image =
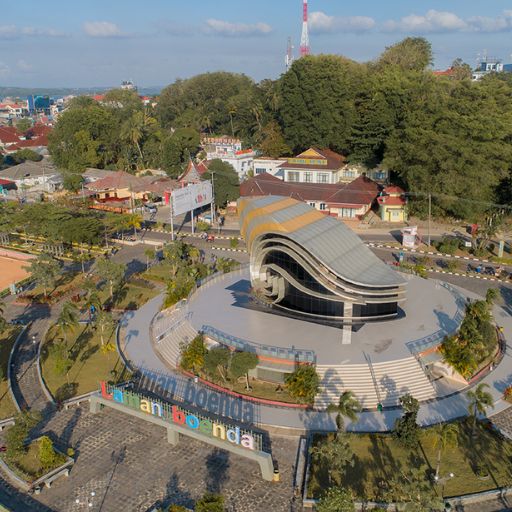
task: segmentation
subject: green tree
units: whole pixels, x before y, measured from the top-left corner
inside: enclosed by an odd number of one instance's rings
[[[494,401],[492,395],[486,390],[489,389],[489,385],[485,383],[479,383],[474,390],[467,391],[466,395],[468,400],[468,412],[472,421],[472,432],[475,436],[476,429],[476,425],[478,414],[485,415],[488,408],[490,407],[494,407]]]
[[[68,191],[76,193],[81,190],[84,180],[82,175],[78,173],[69,172],[65,172],[63,178],[63,187]]]
[[[239,181],[238,175],[232,165],[219,159],[215,159],[208,163],[208,171],[203,175],[203,179],[206,180],[211,181],[213,175],[214,187],[214,192],[215,196],[214,201],[216,206],[222,208],[226,206],[228,202],[236,200],[240,196]]]
[[[200,500],[196,502],[195,508],[195,512],[225,512],[224,503],[224,498],[222,495],[210,493],[206,493]]]
[[[296,60],[289,71],[281,78],[280,91],[281,96],[279,110],[280,121],[283,128],[285,141],[294,151],[301,151],[309,146],[326,147],[342,153],[348,152],[353,124],[356,117],[355,98],[365,72],[365,66],[342,57],[331,55],[318,55]]]
[[[22,163],[26,161],[30,161],[35,162],[41,161],[43,157],[38,153],[32,150],[26,148],[17,151],[9,156],[13,159],[14,163]]]
[[[48,293],[48,289],[54,286],[59,275],[60,271],[60,266],[57,260],[48,254],[42,253],[36,258],[31,260],[29,265],[25,268],[31,275],[38,285],[40,285],[43,289],[44,296],[47,297]]]
[[[355,507],[352,495],[347,489],[339,487],[330,487],[324,492],[315,508],[317,512],[355,512]]]
[[[32,120],[29,118],[22,118],[17,120],[15,124],[16,128],[19,132],[24,133],[28,131],[32,126]]]
[[[67,346],[63,344],[53,344],[51,351],[54,361],[54,370],[57,375],[62,376],[66,376],[67,383],[69,384],[69,371],[73,365],[73,361],[70,356],[69,350]]]
[[[64,337],[65,342],[67,343],[67,333],[77,328],[79,324],[78,319],[78,311],[76,306],[70,301],[65,302],[57,319],[56,325],[59,327]]]
[[[249,382],[249,371],[255,368],[258,364],[259,360],[258,356],[254,353],[250,352],[243,352],[234,352],[232,355],[230,364],[229,371],[234,380],[236,380],[241,377],[245,375],[246,383],[246,389],[249,390],[250,389]]]
[[[191,128],[181,128],[176,130],[173,134],[164,139],[162,145],[162,166],[169,176],[173,178],[178,178],[184,172],[185,168],[191,157],[195,156],[198,152],[200,140],[198,132]]]
[[[105,335],[110,334],[115,324],[113,317],[111,313],[100,309],[97,313],[95,319],[95,326],[98,331],[100,336],[101,346],[104,347],[105,345]]]
[[[377,66],[396,66],[404,70],[410,70],[423,71],[433,63],[433,57],[431,44],[425,39],[421,37],[408,37],[403,40],[387,48],[380,57],[377,62]]]
[[[354,424],[358,419],[358,414],[361,410],[361,406],[359,402],[351,390],[346,390],[340,395],[339,399],[338,404],[330,404],[327,408],[327,412],[337,412],[342,417],[346,417],[350,419]]]
[[[193,372],[194,374],[198,374],[203,369],[204,365],[205,356],[207,352],[203,337],[202,335],[198,335],[188,344],[182,343],[180,347],[181,356],[180,365],[184,370]]]
[[[302,364],[298,366],[294,372],[286,376],[285,381],[286,386],[290,395],[298,401],[302,403],[312,404],[319,389],[319,378],[314,366]]]
[[[126,270],[126,266],[123,264],[118,264],[114,262],[107,258],[103,258],[98,260],[97,265],[97,275],[101,278],[106,280],[109,285],[110,300],[112,300],[114,296],[114,289],[121,286],[124,280]]]
[[[54,448],[53,443],[48,436],[42,436],[39,440],[39,450],[38,457],[39,455],[39,460],[44,469],[48,469],[52,467],[55,463],[57,458],[58,458]]]
[[[144,253],[146,257],[146,269],[149,270],[150,264],[150,262],[154,261],[156,254],[156,253],[155,249],[149,248],[145,248]]]
[[[437,449],[437,456],[435,480],[438,481],[441,463],[443,453],[449,448],[457,446],[458,442],[458,426],[452,423],[437,424],[433,429],[433,439],[432,444],[434,449]]]
[[[453,74],[453,78],[457,80],[470,80],[472,77],[472,69],[470,65],[466,63],[460,58],[456,58],[452,63],[451,67]]]
[[[231,355],[229,349],[222,347],[214,347],[206,352],[204,359],[204,369],[209,376],[215,379],[220,377],[224,383],[228,383],[228,371]]]
[[[276,121],[272,120],[268,124],[261,128],[261,136],[260,134],[261,141],[259,144],[259,148],[263,153],[266,156],[277,158],[289,155],[291,152],[290,148],[286,143],[283,136],[282,131],[279,125]]]
[[[412,448],[417,445],[419,437],[419,428],[416,421],[419,408],[419,402],[411,394],[407,393],[399,399],[404,412],[403,416],[395,421],[395,424],[393,433],[396,439],[407,448]]]
[[[485,296],[486,303],[490,306],[491,306],[495,303],[499,296],[499,290],[496,288],[488,288],[486,292],[486,298]]]

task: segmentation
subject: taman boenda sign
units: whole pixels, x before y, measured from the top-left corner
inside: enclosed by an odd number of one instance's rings
[[[208,417],[181,407],[152,398],[118,387],[109,385],[105,382],[100,382],[100,392],[102,398],[158,418],[176,426],[184,427],[207,438],[212,438],[253,451],[262,451],[262,438],[261,434],[221,421],[212,419]]]

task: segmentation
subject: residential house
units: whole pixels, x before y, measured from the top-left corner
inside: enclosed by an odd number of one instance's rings
[[[129,209],[133,209],[136,203],[149,201],[156,202],[160,202],[164,198],[167,191],[179,187],[178,182],[169,178],[158,176],[148,176],[138,177],[123,171],[110,172],[107,176],[85,184],[85,188],[88,192],[88,195],[92,195],[97,202],[106,205],[110,204]]]
[[[407,220],[406,209],[407,200],[406,199],[404,190],[397,186],[388,186],[382,191],[381,195],[376,199],[379,206],[379,214],[382,221],[389,222],[404,222]]]
[[[93,183],[113,175],[116,171],[102,169],[92,168],[87,168],[82,174],[83,179],[85,184]]]
[[[326,183],[322,184],[287,182],[266,173],[256,176],[240,184],[240,192],[241,196],[277,195],[291,197],[305,202],[325,214],[344,220],[355,220],[363,218],[372,208],[381,190],[381,186],[368,178],[361,176],[350,183]]]
[[[341,182],[348,183],[362,176],[366,176],[374,181],[385,182],[388,180],[388,172],[381,169],[368,170],[363,166],[355,164],[349,164],[344,156],[337,153],[329,149],[310,148],[295,157],[286,159],[278,168],[282,170],[284,175],[284,181],[294,183],[302,183],[335,184]]]
[[[22,163],[5,169],[0,172],[0,178],[12,181],[16,184],[18,191],[29,192],[27,191],[52,193],[60,189],[62,186],[63,181],[61,173],[48,161],[43,160],[39,162],[26,161]]]
[[[0,196],[7,196],[10,190],[11,191],[15,191],[17,188],[15,182],[7,179],[0,178]]]
[[[184,184],[197,183],[201,181],[204,174],[208,172],[208,163],[205,159],[197,163],[190,159],[187,168],[183,174],[178,178],[178,182]]]

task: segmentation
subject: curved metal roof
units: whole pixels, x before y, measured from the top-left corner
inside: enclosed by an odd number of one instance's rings
[[[310,254],[342,279],[359,285],[371,287],[384,287],[403,286],[408,282],[394,270],[380,260],[362,241],[359,237],[342,222],[321,213],[307,204],[287,197],[277,196],[265,196],[263,197],[243,198],[239,199],[241,233],[245,240],[250,251],[255,240],[261,236],[273,233],[288,237],[307,250]]]

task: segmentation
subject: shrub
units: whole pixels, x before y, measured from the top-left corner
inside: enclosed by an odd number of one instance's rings
[[[510,403],[512,400],[512,385],[506,388],[504,392],[504,396],[505,400],[509,401]]]
[[[285,378],[285,383],[288,390],[289,394],[299,402],[302,403],[312,404],[319,388],[319,378],[314,366],[308,365],[300,365],[296,370]]]
[[[461,242],[457,238],[445,237],[440,241],[435,244],[438,251],[444,254],[448,254],[453,255],[460,247]]]
[[[187,345],[184,343],[181,347],[181,360],[180,364],[183,369],[197,374],[197,373],[203,369],[204,365],[204,360],[207,350],[202,335],[198,335]]]
[[[169,506],[168,511],[169,512],[187,512],[187,509],[184,507],[179,505],[173,504]]]
[[[238,248],[239,244],[239,242],[238,238],[234,237],[230,239],[230,246],[233,250],[234,249]]]
[[[211,493],[207,493],[196,503],[195,512],[225,512],[224,504],[224,500],[223,496],[216,494]]]
[[[51,467],[54,465],[57,458],[57,455],[54,448],[53,443],[48,436],[44,436],[39,439],[39,460],[42,466],[46,469]]]
[[[197,231],[201,232],[205,232],[209,231],[210,227],[211,227],[209,223],[205,222],[206,221],[199,220],[196,225],[196,227]]]

